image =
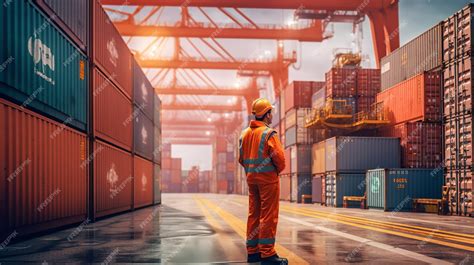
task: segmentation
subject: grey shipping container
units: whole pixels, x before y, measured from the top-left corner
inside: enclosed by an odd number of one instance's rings
[[[311,195],[312,189],[312,183],[311,185],[312,178],[311,174],[307,173],[309,174],[291,174],[291,201],[301,203],[302,201],[302,195]]]
[[[58,120],[81,130],[86,130],[87,105],[88,67],[87,58],[36,8],[27,1],[10,1],[7,7],[0,8],[0,17],[1,23],[0,32],[2,47],[0,51],[0,96],[54,119]]]
[[[321,89],[313,94],[312,97],[312,108],[320,108],[324,107],[326,99],[326,89]]]
[[[60,27],[77,46],[85,52],[87,49],[89,36],[90,4],[90,0],[33,0],[48,16],[53,21]]]
[[[381,59],[381,89],[382,91],[391,87],[420,73],[434,69],[442,66],[442,60],[443,56],[442,51],[442,24],[440,23],[430,29],[396,50],[387,56]]]
[[[154,110],[154,89],[147,77],[138,64],[135,59],[132,59],[133,75],[133,100],[136,105],[142,110],[149,119],[153,120]]]
[[[290,160],[291,158],[290,167],[290,173],[311,173],[311,145],[295,145],[290,147]]]
[[[377,208],[387,211],[391,210],[396,211],[405,211],[413,209],[413,199],[418,198],[441,199],[442,195],[443,178],[443,174],[442,170],[430,169],[397,168],[381,169],[368,170],[366,175],[367,201],[368,208]]]
[[[137,108],[135,108],[134,113],[135,117],[134,122],[134,149],[135,153],[149,160],[153,160],[154,144],[154,128],[152,120],[146,117],[144,113]]]
[[[273,102],[273,107],[272,114],[273,118],[271,126],[272,128],[279,124],[281,117],[280,112],[281,114],[280,103],[280,97],[277,97],[274,103]]]
[[[284,143],[285,147],[288,147],[297,144],[311,144],[313,141],[313,133],[312,129],[302,127],[294,126],[295,127],[288,128],[286,129]]]
[[[354,137],[338,136],[326,140],[325,152],[326,154],[326,171],[343,172],[364,172],[369,169],[380,167],[400,167],[401,161],[401,150],[399,138],[385,137]]]
[[[343,207],[343,196],[363,196],[366,189],[365,177],[365,173],[346,173],[328,172],[326,175],[326,198],[327,206],[338,207]]]
[[[161,166],[157,164],[154,164],[154,176],[153,174],[154,182],[154,204],[161,204]]]
[[[313,176],[312,183],[312,202],[315,203],[323,203],[323,199],[322,194],[323,196],[323,192],[322,187],[323,189],[322,182],[322,175],[316,175],[318,176]]]

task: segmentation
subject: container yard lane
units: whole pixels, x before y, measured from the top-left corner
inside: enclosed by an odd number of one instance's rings
[[[22,264],[27,262],[48,264],[77,262],[78,263],[142,263],[185,264],[195,263],[206,264],[245,264],[245,240],[248,197],[237,195],[198,194],[163,194],[163,205],[150,207],[101,220],[95,223],[86,222],[61,231],[14,243],[4,242],[0,252],[0,263],[5,264]],[[467,218],[442,217],[435,215],[393,211],[389,212],[370,210],[362,211],[355,209],[322,207],[311,204],[296,204],[281,202],[276,249],[280,255],[288,258],[290,264],[340,264],[349,263],[372,264],[472,264],[474,260],[474,234],[472,230],[474,220]]]

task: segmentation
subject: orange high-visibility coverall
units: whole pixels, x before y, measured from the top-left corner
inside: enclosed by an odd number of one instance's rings
[[[269,257],[277,253],[274,248],[279,209],[279,196],[280,191],[279,174],[285,167],[285,160],[283,148],[275,130],[271,129],[263,122],[254,120],[250,122],[250,126],[243,131],[239,142],[240,146],[239,163],[245,168],[249,190],[249,212],[247,226],[247,248],[248,254],[260,253],[262,258]]]

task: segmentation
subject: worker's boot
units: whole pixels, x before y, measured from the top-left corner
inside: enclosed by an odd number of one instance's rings
[[[264,265],[277,265],[275,264],[282,265],[288,265],[288,260],[285,258],[281,258],[276,254],[274,255],[266,258],[262,258],[261,260],[261,264]]]
[[[248,254],[248,257],[247,262],[250,263],[256,263],[261,261],[260,253],[256,253],[252,254]]]

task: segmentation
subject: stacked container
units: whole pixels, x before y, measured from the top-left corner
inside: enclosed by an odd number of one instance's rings
[[[161,158],[161,179],[162,191],[165,192],[170,192],[171,186],[171,171],[172,167],[171,156],[171,144],[167,143],[163,143],[162,147]]]
[[[82,50],[56,25],[34,5],[28,1],[10,1],[7,7],[0,8],[0,35],[9,37],[2,38],[0,78],[0,166],[3,171],[0,188],[0,215],[3,219],[0,223],[0,238],[13,232],[23,235],[84,221],[87,215],[88,169],[87,149],[88,143],[85,131],[87,127],[87,95],[89,75],[88,60]]]
[[[472,64],[472,40],[473,6],[470,4],[443,22],[443,63],[444,105],[445,165],[446,169],[445,178],[446,184],[449,188],[449,203],[454,214],[473,214],[473,208],[472,195],[473,191],[472,164],[473,151],[472,148],[472,79],[473,75]]]
[[[383,165],[392,165],[396,167],[400,165],[400,142],[398,138],[380,137],[345,137],[344,136],[331,138],[313,145],[312,152],[312,166],[311,171],[313,178],[322,179],[313,186],[315,190],[319,185],[323,190],[314,196],[313,201],[317,202],[324,199],[323,203],[328,206],[341,207],[343,202],[343,196],[363,196],[365,191],[364,175],[366,170]]]
[[[377,95],[377,102],[382,104],[385,112],[391,124],[381,129],[380,135],[390,137],[398,137],[401,139],[402,151],[402,167],[411,168],[432,168],[440,166],[442,159],[441,155],[442,141],[442,130],[441,121],[442,117],[441,100],[441,75],[439,71],[431,71],[422,73],[383,91]]]
[[[222,194],[230,194],[234,192],[235,186],[234,175],[235,177],[235,170],[237,161],[236,156],[236,150],[234,142],[227,140],[230,138],[222,136],[216,137],[216,142],[214,146],[214,166],[215,176],[216,192]]]

